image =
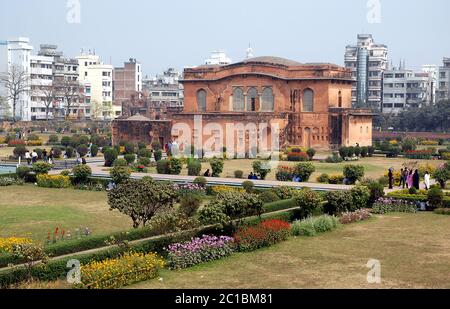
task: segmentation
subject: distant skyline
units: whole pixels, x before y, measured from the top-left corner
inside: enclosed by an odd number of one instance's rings
[[[160,1],[130,0],[126,1],[110,0],[79,0],[81,7],[80,23],[67,22],[68,8],[75,0],[0,0],[0,40],[18,37],[29,37],[36,53],[40,44],[54,44],[69,57],[76,57],[82,49],[95,49],[105,63],[121,66],[130,58],[135,58],[142,63],[144,75],[154,75],[170,67],[181,70],[186,66],[201,65],[212,50],[224,50],[234,63],[244,59],[246,50],[251,44],[255,56],[278,56],[301,62],[328,62],[344,65],[345,46],[356,44],[357,33],[371,33],[377,43],[386,44],[389,49],[389,58],[396,67],[401,60],[405,60],[407,68],[418,69],[424,64],[441,65],[443,57],[450,57],[450,41],[447,36],[450,25],[450,2],[446,0],[379,0],[381,12],[379,23],[370,23],[367,16],[372,5],[377,0],[301,0],[229,0],[220,2],[203,0],[182,0]]]

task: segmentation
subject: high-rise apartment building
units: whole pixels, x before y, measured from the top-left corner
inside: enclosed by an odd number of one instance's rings
[[[141,64],[134,59],[130,58],[128,62],[125,62],[123,67],[115,68],[113,74],[114,102],[114,106],[122,106],[122,103],[126,101],[131,99],[132,96],[135,96],[137,100],[141,97],[140,94],[142,91],[142,68]]]
[[[437,101],[450,100],[450,58],[444,58],[443,61],[443,66],[440,67],[439,70],[438,91],[437,89]]]
[[[352,89],[352,106],[357,107],[371,108],[376,111],[381,111],[382,105],[383,79],[383,72],[388,68],[388,49],[386,45],[380,44],[376,44],[373,39],[372,35],[368,34],[359,34],[357,38],[357,45],[347,45],[345,55],[345,67],[352,69],[352,78],[354,82]]]

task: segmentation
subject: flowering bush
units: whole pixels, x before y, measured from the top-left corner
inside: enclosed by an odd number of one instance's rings
[[[27,142],[27,145],[30,146],[41,146],[43,145],[43,141],[40,139],[36,140],[31,140]]]
[[[352,223],[366,220],[371,217],[371,214],[369,210],[365,209],[360,209],[353,212],[347,212],[343,213],[340,217],[339,220],[341,224],[348,224]]]
[[[219,237],[205,235],[200,238],[195,238],[188,242],[173,244],[167,247],[168,257],[168,264],[171,269],[181,269],[190,267],[202,263],[220,259],[228,256],[232,254],[234,250],[234,242],[233,238],[223,236]]]
[[[120,257],[115,259],[109,259],[98,262],[94,261],[86,265],[81,265],[81,283],[76,285],[77,288],[100,289],[111,289],[118,288],[142,281],[154,278],[158,276],[159,270],[165,266],[164,260],[154,253],[142,254],[144,253],[127,253]]]
[[[189,184],[174,184],[173,187],[176,192],[181,196],[186,196],[184,195],[192,194],[205,195],[206,193],[206,189],[205,187],[198,184],[191,184],[187,183]]]
[[[438,146],[439,144],[439,142],[438,141],[430,140],[426,140],[419,143],[424,146]]]
[[[23,140],[11,140],[8,142],[8,146],[10,147],[21,146],[25,146],[26,144],[27,143]]]
[[[307,153],[301,152],[291,152],[287,154],[288,161],[299,162],[311,161],[310,160],[310,158]]]
[[[246,192],[244,189],[240,188],[233,187],[229,186],[222,185],[218,186],[213,186],[212,189],[211,189],[214,194],[224,193],[228,193],[233,192],[242,193]]]
[[[71,184],[70,177],[61,175],[57,175],[39,174],[41,175],[37,175],[37,183],[39,187],[48,188],[68,188]]]
[[[25,182],[21,179],[17,179],[9,177],[0,177],[0,187],[2,187],[14,185],[23,185],[24,183]]]
[[[415,204],[412,202],[408,202],[408,201],[389,198],[379,198],[375,203],[372,208],[371,212],[375,214],[386,214],[392,212],[396,212],[415,213],[417,212],[417,208]]]
[[[267,247],[283,241],[287,240],[290,234],[290,226],[287,222],[279,220],[269,220],[263,222],[256,226],[252,227],[247,227],[240,229],[235,233],[234,237],[237,248],[240,252],[251,251],[256,250],[263,247]]]
[[[13,253],[14,247],[14,246],[24,244],[32,244],[32,240],[27,238],[10,237],[8,238],[0,238],[0,253],[5,253],[3,252],[9,253]]]
[[[278,181],[282,181],[286,182],[288,181],[292,181],[294,176],[294,169],[290,167],[286,166],[279,166],[276,174],[276,178]]]

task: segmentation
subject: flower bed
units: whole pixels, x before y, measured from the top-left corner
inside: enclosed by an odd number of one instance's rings
[[[190,267],[202,263],[220,259],[232,254],[234,250],[234,242],[233,238],[224,236],[218,237],[205,235],[200,238],[195,238],[188,242],[173,244],[167,247],[168,256],[167,258],[169,267],[172,269],[181,269]]]
[[[20,179],[18,179],[11,177],[0,177],[0,187],[2,187],[14,185],[23,185],[24,183],[24,181]]]
[[[409,159],[418,159],[429,160],[431,159],[433,155],[433,151],[429,150],[410,150],[405,153],[405,157]]]
[[[77,288],[100,289],[111,289],[118,288],[142,281],[151,279],[157,277],[160,269],[162,269],[165,265],[164,260],[154,253],[127,253],[116,259],[107,259],[100,262],[95,261],[81,267],[81,283],[76,285]]]
[[[310,217],[306,219],[299,221],[294,222],[291,227],[291,231],[292,235],[297,236],[316,236],[317,234],[327,232],[336,229],[339,223],[339,221],[336,217],[327,215],[323,215],[318,217]]]
[[[54,175],[42,174],[37,176],[37,183],[39,187],[48,188],[68,188],[71,184],[70,177],[61,175]]]
[[[31,244],[33,240],[26,238],[10,237],[8,238],[0,238],[0,253],[12,253],[15,245],[27,244]]]
[[[10,140],[8,143],[8,147],[25,146],[26,144],[27,143],[23,140]]]
[[[414,202],[404,200],[400,200],[391,198],[381,198],[376,201],[372,208],[371,212],[374,214],[385,214],[393,212],[416,213],[417,211],[417,207]]]
[[[245,190],[241,188],[234,187],[222,185],[218,186],[213,186],[211,189],[212,193],[216,195],[222,193],[236,192],[243,193],[245,192]]]
[[[174,187],[174,189],[178,192],[180,196],[183,196],[191,193],[195,194],[204,195],[206,194],[206,188],[197,184],[175,184]]]
[[[342,224],[349,224],[366,220],[370,218],[371,214],[369,210],[365,209],[361,209],[353,212],[348,212],[344,213],[340,216],[339,221]]]
[[[308,155],[306,153],[302,152],[291,152],[287,154],[287,160],[293,162],[302,162],[309,161],[310,159]]]
[[[269,220],[263,222],[256,226],[252,227],[246,227],[239,230],[235,233],[234,237],[236,245],[238,251],[244,252],[256,250],[260,248],[267,247],[283,241],[287,240],[290,234],[290,226],[287,222],[279,220]]]

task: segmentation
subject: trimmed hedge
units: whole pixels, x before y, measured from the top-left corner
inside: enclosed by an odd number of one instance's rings
[[[396,194],[390,193],[386,195],[391,198],[398,199],[415,202],[427,202],[428,199],[426,195],[421,195],[401,194]],[[443,207],[446,208],[450,208],[450,198],[449,196],[445,196],[443,202]]]
[[[264,212],[267,213],[275,212],[292,208],[295,208],[296,206],[295,200],[293,199],[289,199],[287,200],[283,200],[270,203],[264,205],[263,208]]]

